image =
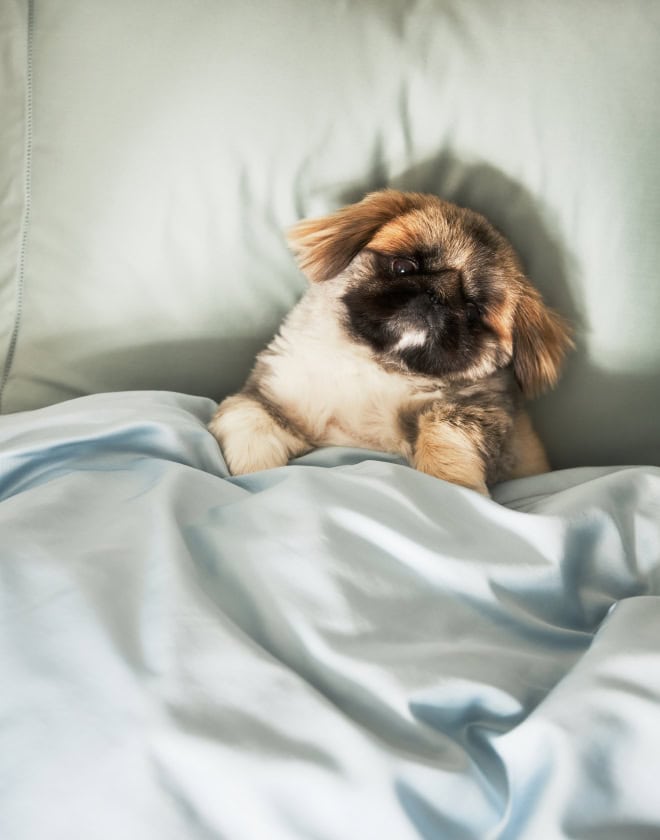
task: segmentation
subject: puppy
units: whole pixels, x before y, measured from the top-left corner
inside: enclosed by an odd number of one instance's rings
[[[483,216],[430,195],[383,190],[321,219],[301,221],[290,230],[289,240],[301,268],[312,284],[285,320],[275,338],[259,356],[243,391],[222,401],[209,427],[221,446],[229,471],[241,474],[283,465],[291,458],[320,446],[337,445],[369,448],[396,453],[423,472],[486,494],[488,484],[549,470],[544,450],[523,407],[523,400],[555,385],[563,358],[572,342],[567,324],[544,303],[527,278],[511,245]]]

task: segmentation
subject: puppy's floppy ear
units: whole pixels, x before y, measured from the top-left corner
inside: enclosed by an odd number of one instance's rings
[[[288,230],[287,238],[290,246],[297,258],[301,270],[313,281],[327,280],[339,274],[368,243],[382,226],[395,217],[412,209],[416,204],[417,195],[389,189],[371,193],[358,203],[346,206],[325,217],[301,221]]]
[[[522,293],[515,312],[513,330],[513,365],[515,376],[525,396],[533,397],[551,388],[556,384],[564,357],[567,351],[574,346],[570,327],[559,314],[545,306],[539,293],[525,279]]]

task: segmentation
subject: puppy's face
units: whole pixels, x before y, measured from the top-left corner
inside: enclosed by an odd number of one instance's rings
[[[298,254],[301,267],[313,281],[340,283],[344,325],[352,339],[367,344],[383,361],[396,364],[412,372],[442,378],[477,379],[511,363],[524,393],[535,394],[555,384],[565,351],[571,343],[568,328],[556,314],[544,306],[540,296],[525,277],[512,247],[481,215],[428,195],[384,190],[325,218],[300,222],[290,233],[291,244]]]
[[[474,214],[437,202],[430,202],[423,208],[398,216],[384,225],[367,245],[348,273],[344,300],[349,330],[355,338],[369,343],[375,351],[393,359],[398,359],[411,371],[438,377],[457,375],[474,378],[510,362],[512,349],[505,279],[511,272],[508,247],[489,225]]]

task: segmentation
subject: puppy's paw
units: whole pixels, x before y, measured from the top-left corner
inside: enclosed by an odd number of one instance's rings
[[[258,402],[238,394],[223,401],[208,428],[220,444],[226,464],[231,474],[240,475],[285,465],[293,455],[300,454],[306,447],[301,441],[279,425]]]
[[[484,463],[475,443],[466,429],[462,429],[453,424],[437,418],[433,411],[419,417],[418,424],[418,435],[415,445],[413,464],[418,470],[458,485],[466,487],[488,497],[490,493],[486,484]]]

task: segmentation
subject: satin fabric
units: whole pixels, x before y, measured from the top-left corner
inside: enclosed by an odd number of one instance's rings
[[[0,836],[12,840],[80,838],[282,840],[556,838],[639,840],[660,834],[660,803],[656,786],[660,751],[660,471],[656,468],[576,469],[503,484],[490,499],[426,476],[383,454],[343,449],[323,449],[281,469],[230,479],[215,441],[204,428],[216,405],[209,400],[164,392],[100,394],[0,420]]]

